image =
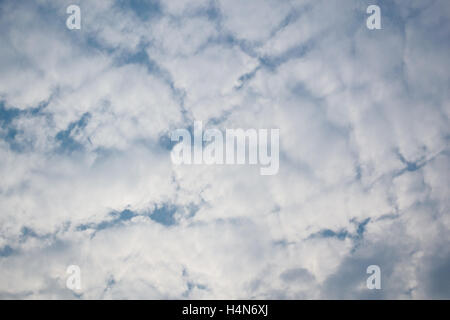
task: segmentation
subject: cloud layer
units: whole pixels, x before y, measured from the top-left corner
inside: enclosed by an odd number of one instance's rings
[[[212,1],[53,1],[3,1],[0,5],[0,290],[0,298],[163,299],[336,299],[407,299],[450,298],[450,148],[450,67],[450,4],[446,1],[376,1],[381,8],[382,30],[366,29],[366,8],[373,2],[352,0]],[[256,166],[172,165],[170,131],[179,128],[191,128],[195,120],[211,128],[280,128],[280,170],[276,176],[261,176]],[[81,266],[82,289],[75,292],[66,288],[66,267],[75,264]],[[81,30],[66,29],[66,6],[75,3],[81,7]],[[366,267],[373,264],[381,267],[382,290],[366,289]]]

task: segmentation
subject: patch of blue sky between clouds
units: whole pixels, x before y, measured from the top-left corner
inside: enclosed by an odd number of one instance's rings
[[[71,153],[77,151],[82,151],[84,147],[80,142],[76,141],[73,137],[77,132],[83,130],[87,125],[91,116],[89,113],[84,113],[79,120],[74,122],[70,123],[67,129],[61,131],[57,133],[55,137],[56,141],[60,143],[58,151],[64,153]]]
[[[0,101],[0,139],[4,140],[9,146],[12,151],[17,152],[24,152],[28,150],[32,150],[33,146],[32,141],[20,140],[16,139],[19,134],[23,133],[22,130],[18,129],[14,122],[22,117],[38,117],[42,116],[46,117],[44,110],[48,103],[44,102],[35,107],[31,107],[25,110],[20,109],[12,107],[6,107],[4,101]]]
[[[123,226],[129,221],[136,217],[146,217],[166,227],[170,227],[177,224],[176,212],[182,212],[185,214],[185,218],[192,218],[198,209],[198,207],[194,205],[190,205],[184,208],[172,204],[164,203],[163,204],[157,205],[153,208],[142,212],[138,212],[127,209],[120,211],[111,212],[109,215],[111,219],[97,223],[89,223],[78,225],[75,230],[82,231],[92,229],[97,232],[105,229]]]
[[[1,248],[0,249],[0,257],[7,257],[13,255],[15,251],[11,246],[7,245]]]
[[[361,222],[357,222],[356,220],[352,219],[352,223],[354,224],[356,229],[354,233],[351,232],[345,229],[336,230],[326,229],[320,231],[313,234],[309,236],[310,239],[321,238],[335,238],[339,240],[352,239],[355,243],[355,247],[357,244],[357,242],[363,239],[364,233],[366,226],[370,221],[372,219],[368,218]]]
[[[147,21],[161,14],[162,12],[161,6],[161,2],[157,0],[118,0],[115,5],[122,10],[131,9],[135,13],[137,17],[144,21]]]

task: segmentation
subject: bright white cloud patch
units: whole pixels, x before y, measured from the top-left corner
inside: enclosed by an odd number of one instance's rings
[[[366,25],[368,1],[150,1],[132,5],[124,1],[76,1],[81,9],[81,30],[68,30],[65,24],[68,1],[3,1],[0,6],[0,246],[0,298],[243,298],[450,298],[450,232],[449,68],[450,4],[446,1],[394,1],[381,5],[382,30],[368,30]],[[258,166],[171,165],[170,131],[179,128],[190,129],[195,121],[203,121],[205,128],[280,128],[280,162],[278,175],[261,177]],[[366,289],[366,268],[371,265],[381,266],[383,291]],[[67,266],[78,265],[82,272],[80,291],[66,289]]]

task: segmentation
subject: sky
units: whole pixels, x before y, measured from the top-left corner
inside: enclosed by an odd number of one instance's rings
[[[450,2],[446,0],[254,0],[98,1],[2,0],[0,10],[0,299],[450,299],[450,58]],[[273,176],[261,176],[257,165],[174,165],[171,160],[171,131],[191,127],[196,120],[208,128],[279,129],[279,172]],[[66,8],[73,3],[81,8],[81,29],[68,30]],[[381,10],[381,29],[369,30],[366,25],[368,5],[378,5]],[[66,286],[69,265],[80,266],[82,287],[74,291]],[[366,284],[370,264],[381,269],[381,289],[369,290]]]

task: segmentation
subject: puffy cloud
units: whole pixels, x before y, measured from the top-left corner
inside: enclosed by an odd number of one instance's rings
[[[0,298],[202,298],[371,298],[448,298],[449,162],[448,43],[450,7],[446,1],[395,1],[382,5],[382,30],[368,30],[365,25],[367,1],[176,1],[127,4],[122,1],[78,1],[82,11],[82,30],[70,31],[65,26],[67,2],[42,1],[19,3],[7,0],[1,3],[0,96]],[[280,171],[274,176],[260,176],[258,165],[173,165],[170,160],[170,132],[177,128],[191,129],[194,120],[201,120],[206,128],[280,128]],[[366,289],[366,268],[373,263],[382,267],[382,291]],[[67,266],[77,264],[82,270],[82,289],[74,292],[65,287]]]

